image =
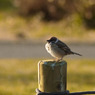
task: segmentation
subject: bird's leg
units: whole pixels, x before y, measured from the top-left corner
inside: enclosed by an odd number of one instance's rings
[[[63,61],[62,60],[62,58],[59,59],[58,57],[57,62]]]
[[[57,59],[55,57],[53,61],[55,61],[56,63]]]
[[[56,62],[60,61],[60,59],[56,58],[53,60]]]
[[[55,58],[54,60],[55,62],[59,62],[62,61],[63,58]]]

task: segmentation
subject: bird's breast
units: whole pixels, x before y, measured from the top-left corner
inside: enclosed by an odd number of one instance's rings
[[[45,46],[45,47],[49,54],[50,53],[53,57],[58,58],[62,58],[65,54],[66,53],[59,48],[57,48],[59,47],[55,45],[57,44],[49,44],[48,42]]]

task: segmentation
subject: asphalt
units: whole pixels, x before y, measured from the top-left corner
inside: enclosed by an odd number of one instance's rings
[[[3,58],[16,58],[20,59],[35,58],[52,58],[47,52],[45,49],[45,48],[44,44],[40,43],[37,44],[36,42],[36,44],[32,43],[0,43],[0,56],[1,60]],[[83,55],[84,56],[79,57],[81,56],[74,55],[70,55],[66,56],[66,58],[70,58],[73,59],[71,58],[83,59],[87,58],[88,59],[95,59],[95,45],[83,44],[68,44],[68,45],[71,49],[71,50],[79,53]]]

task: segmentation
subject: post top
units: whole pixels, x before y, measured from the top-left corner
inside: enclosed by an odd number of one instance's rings
[[[67,62],[62,60],[63,61],[56,62],[58,61],[50,60],[42,60],[38,62],[41,64],[50,66],[54,66],[57,65],[55,66],[67,64]]]

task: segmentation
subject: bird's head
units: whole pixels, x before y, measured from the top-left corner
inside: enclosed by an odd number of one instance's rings
[[[52,42],[55,43],[58,39],[56,37],[52,37],[48,40],[47,41],[48,43]]]

